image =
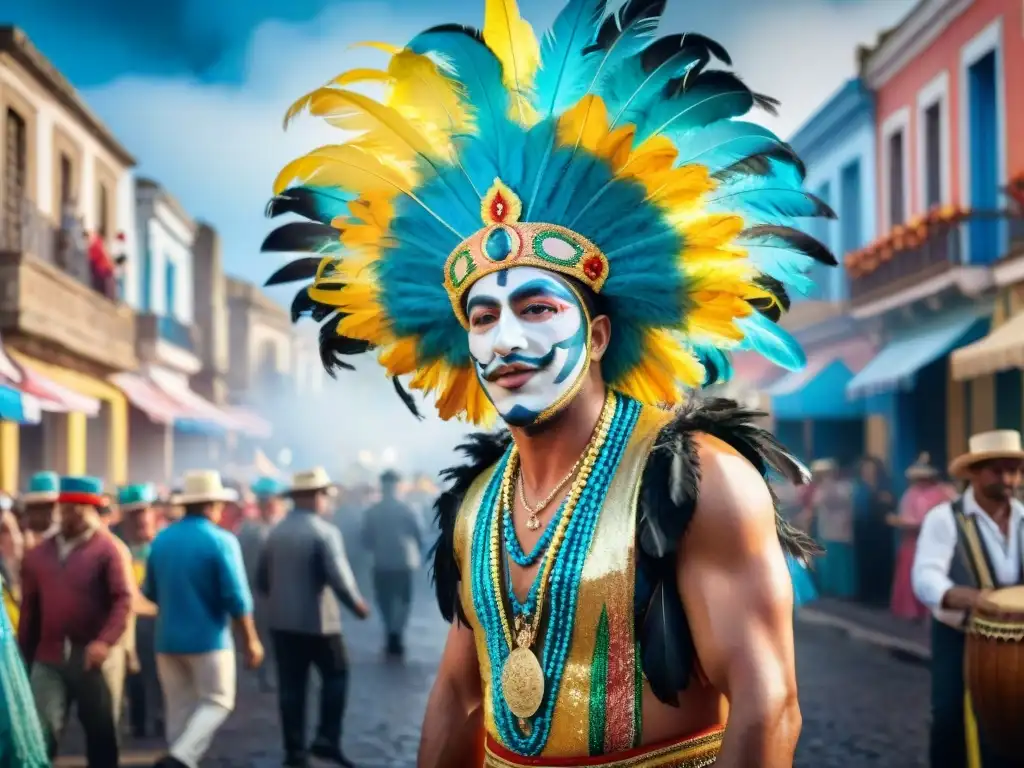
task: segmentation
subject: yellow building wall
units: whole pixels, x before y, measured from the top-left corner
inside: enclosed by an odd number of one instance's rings
[[[952,379],[951,367],[947,365],[947,456],[951,458],[961,455],[966,452],[966,437],[965,384]]]
[[[19,425],[15,422],[3,421],[0,425],[0,490],[13,495],[18,492],[19,468],[20,438]]]
[[[128,474],[128,402],[123,393],[111,384],[83,373],[39,360],[9,348],[7,353],[19,363],[82,395],[105,401],[109,406],[110,419],[107,445],[109,477],[105,479],[112,484],[121,485],[127,482]],[[87,435],[88,421],[84,413],[67,413],[67,470],[69,474],[85,474],[87,465]]]

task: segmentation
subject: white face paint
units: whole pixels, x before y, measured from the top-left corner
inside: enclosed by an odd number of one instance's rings
[[[588,341],[589,333],[585,312],[580,301],[564,280],[552,273],[535,267],[518,267],[485,276],[472,286],[467,296],[467,314],[470,322],[469,349],[485,392],[503,419],[512,426],[527,426],[546,416],[580,381],[589,367]]]

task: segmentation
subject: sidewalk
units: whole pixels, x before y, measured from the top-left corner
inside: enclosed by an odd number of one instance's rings
[[[829,626],[845,632],[851,637],[884,648],[906,660],[927,664],[931,658],[928,623],[914,623],[899,619],[891,615],[888,610],[830,598],[822,598],[797,610],[797,621],[824,626]]]

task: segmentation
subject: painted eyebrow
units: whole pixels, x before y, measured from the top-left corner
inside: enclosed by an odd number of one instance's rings
[[[540,296],[553,296],[574,304],[576,299],[570,290],[557,281],[538,278],[527,282],[512,291],[509,298],[511,302],[523,301]]]
[[[476,307],[492,308],[496,308],[500,306],[499,302],[494,298],[486,296],[476,296],[468,299],[466,310],[467,314],[472,312]]]

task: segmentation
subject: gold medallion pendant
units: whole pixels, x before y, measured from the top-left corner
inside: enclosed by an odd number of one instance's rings
[[[545,690],[545,681],[543,671],[537,656],[528,648],[520,646],[512,651],[504,663],[502,670],[502,689],[504,698],[510,711],[519,719],[531,718],[540,708]]]

